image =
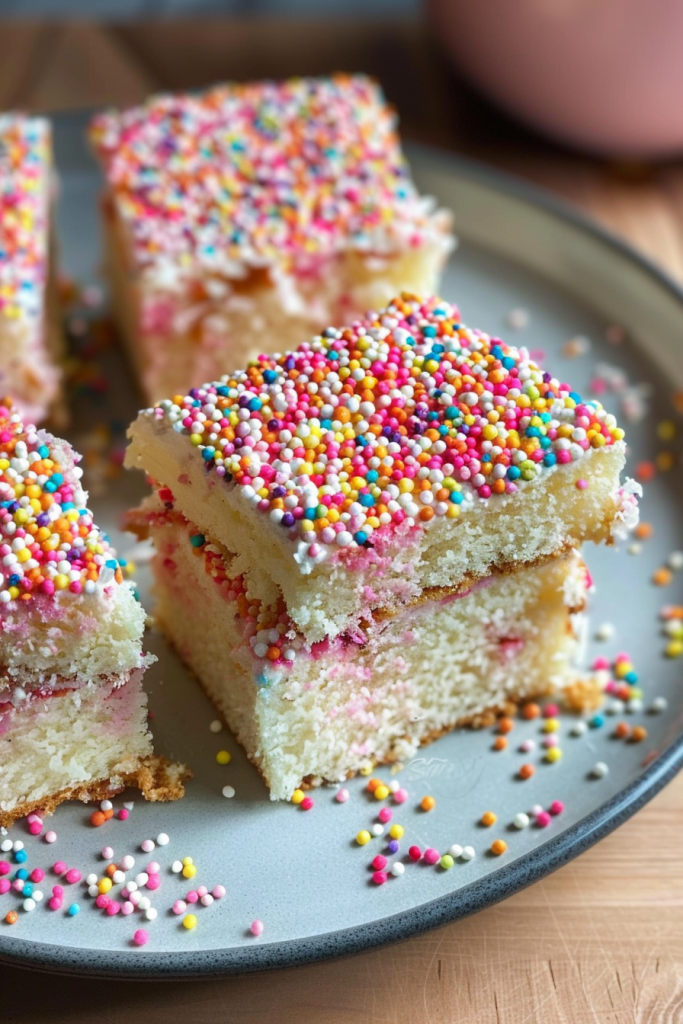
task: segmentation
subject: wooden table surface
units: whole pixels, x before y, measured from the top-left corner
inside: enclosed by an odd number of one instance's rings
[[[610,838],[542,882],[477,916],[391,947],[331,963],[236,979],[143,984],[56,978],[0,967],[0,1023],[166,1024],[170,1022],[268,1024],[456,1024],[541,1024],[611,1024],[683,1022],[683,775]],[[220,79],[362,70],[376,74],[401,112],[404,135],[464,151],[525,176],[571,199],[683,281],[683,163],[649,167],[623,159],[608,164],[571,154],[529,135],[472,94],[453,74],[424,25],[414,21],[255,21],[163,22],[117,26],[0,24],[0,109],[19,106],[40,111],[134,102],[155,89],[195,87]]]

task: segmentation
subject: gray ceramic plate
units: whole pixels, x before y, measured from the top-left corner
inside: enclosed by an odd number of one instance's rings
[[[212,734],[213,709],[161,639],[153,634],[148,642],[160,659],[147,676],[157,749],[191,764],[196,774],[183,801],[170,805],[136,803],[129,819],[93,829],[83,805],[62,806],[50,822],[59,839],[51,848],[16,825],[11,836],[25,841],[29,867],[46,867],[59,858],[85,872],[104,868],[98,850],[110,843],[118,857],[133,852],[140,867],[150,859],[139,851],[140,841],[166,831],[171,844],[156,850],[164,884],[151,896],[158,913],[145,948],[131,945],[139,916],[109,918],[95,908],[80,884],[69,888],[63,911],[21,911],[16,926],[0,925],[0,959],[47,970],[150,977],[229,973],[314,961],[400,939],[474,912],[504,898],[570,860],[631,815],[677,771],[683,759],[683,694],[679,661],[664,659],[659,612],[663,603],[683,603],[683,573],[664,590],[652,585],[650,576],[683,541],[679,444],[658,439],[657,424],[676,417],[670,395],[682,382],[683,296],[649,264],[547,196],[483,167],[416,148],[411,153],[418,184],[454,210],[461,244],[446,274],[443,293],[460,304],[465,321],[545,352],[547,365],[582,391],[596,375],[610,382],[603,401],[610,407],[649,405],[649,413],[630,427],[631,465],[671,451],[676,467],[649,483],[641,509],[655,531],[638,556],[603,548],[586,552],[597,585],[591,624],[614,623],[613,639],[591,643],[590,656],[629,650],[644,686],[645,709],[628,720],[647,724],[647,741],[634,745],[611,738],[613,718],[579,738],[570,737],[571,716],[561,718],[562,760],[554,766],[543,762],[539,722],[517,722],[508,750],[493,754],[491,731],[458,731],[429,747],[397,776],[411,800],[394,810],[394,821],[406,826],[402,857],[411,842],[445,851],[453,843],[474,846],[477,859],[446,870],[407,863],[404,875],[378,887],[370,883],[369,860],[384,847],[380,837],[362,849],[352,841],[356,833],[374,822],[378,806],[358,778],[349,784],[350,801],[337,804],[333,789],[317,790],[312,812],[270,802],[259,777],[228,733]],[[118,531],[121,514],[144,493],[144,481],[131,473],[109,480],[103,442],[121,447],[124,427],[136,411],[136,398],[114,350],[93,356],[111,386],[100,400],[92,395],[92,376],[75,403],[74,443],[89,454],[86,472],[98,520],[109,527],[123,555],[131,554],[132,541]],[[62,181],[58,220],[64,266],[79,281],[96,280],[98,260],[97,175],[82,142],[83,118],[73,116],[57,123],[56,146]],[[192,886],[169,871],[171,860],[190,855],[199,869],[193,884],[226,885],[227,897],[197,911],[198,927],[187,932],[169,907]],[[548,828],[511,829],[514,814],[561,799],[567,808]],[[570,360],[564,344],[577,335],[589,340],[589,351]],[[512,332],[505,322],[512,309],[528,312],[528,326]],[[141,560],[136,574],[143,602],[149,603],[149,571]],[[605,341],[609,325],[624,326],[627,340],[616,348]],[[525,759],[538,765],[534,778],[520,783],[515,773]],[[493,838],[504,837],[510,846],[501,859],[486,853]],[[657,694],[669,699],[668,712],[653,715],[646,710]],[[498,813],[497,827],[486,830],[476,824],[485,809]],[[427,815],[416,806],[425,793],[436,797],[437,808]],[[589,777],[596,761],[607,762],[610,774],[598,781]],[[540,742],[534,754],[520,754],[518,744],[528,736]],[[265,922],[264,934],[257,940],[247,930],[255,917]],[[214,755],[222,747],[232,751],[232,763],[221,768]],[[20,902],[8,894],[0,898],[1,915]],[[81,914],[70,919],[64,911],[72,899],[80,902]],[[221,796],[226,784],[236,789],[233,800]]]

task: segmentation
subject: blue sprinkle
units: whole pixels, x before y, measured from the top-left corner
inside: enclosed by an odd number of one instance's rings
[[[206,542],[205,535],[201,534],[195,534],[190,537],[190,543],[192,547],[197,548],[203,546]]]
[[[506,470],[506,475],[509,480],[514,480],[518,479],[521,475],[521,470],[516,466],[511,466]]]
[[[638,677],[637,673],[633,671],[629,671],[624,677],[625,682],[631,685],[635,685],[638,681]]]
[[[512,369],[515,365],[515,360],[511,357],[507,356],[502,359],[502,364],[505,369]]]
[[[73,917],[77,915],[80,911],[80,906],[76,903],[72,903],[69,908],[67,912],[69,916]]]
[[[363,494],[359,496],[359,503],[365,507],[369,508],[373,505],[375,501],[373,496],[370,494]]]
[[[453,490],[450,494],[450,501],[458,505],[462,503],[463,499],[463,495],[462,492]]]
[[[42,444],[38,449],[38,453],[42,459],[48,458],[50,454],[50,450],[48,446]]]
[[[204,461],[209,462],[214,458],[215,454],[215,449],[211,447],[206,447],[202,449],[202,457]]]
[[[24,849],[16,851],[14,855],[14,859],[16,863],[24,863],[28,860],[28,855]]]
[[[599,714],[596,714],[590,719],[589,724],[594,728],[598,728],[604,725],[605,720],[603,715]]]
[[[363,531],[357,531],[354,535],[355,540],[360,546],[366,543],[368,538],[366,533]]]
[[[376,470],[369,470],[366,475],[366,478],[369,483],[372,483],[377,481],[379,475]]]
[[[557,461],[555,453],[549,452],[543,457],[543,464],[547,467],[551,467],[555,465]]]
[[[21,868],[16,871],[14,877],[15,881],[17,879],[25,880],[29,878],[29,873],[27,869]]]
[[[271,370],[264,370],[263,375],[264,380],[267,384],[271,384],[277,381],[278,375],[275,371]]]

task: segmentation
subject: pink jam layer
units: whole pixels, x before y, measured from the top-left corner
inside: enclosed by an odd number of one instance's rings
[[[50,702],[69,696],[86,685],[76,679],[62,681],[54,688],[44,687],[28,691],[25,699],[18,705],[5,701],[0,701],[0,736],[5,735],[16,723],[17,719],[51,710]],[[144,669],[135,669],[123,676],[110,677],[105,681],[100,680],[97,685],[102,689],[102,700],[110,704],[112,713],[107,717],[107,731],[115,732],[129,720],[131,712],[130,704],[139,691]]]

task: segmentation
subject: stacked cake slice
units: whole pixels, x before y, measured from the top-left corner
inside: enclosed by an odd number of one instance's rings
[[[0,115],[0,393],[11,393],[24,415],[33,422],[39,422],[54,412],[60,389],[60,374],[57,364],[60,346],[60,334],[56,285],[50,273],[49,228],[51,197],[51,160],[50,129],[47,121],[18,114]]]
[[[381,306],[400,290],[436,291],[441,267],[453,243],[448,215],[418,193],[401,150],[394,115],[376,84],[364,76],[327,77],[220,86],[200,95],[161,95],[134,109],[97,116],[90,135],[106,176],[104,208],[110,282],[117,318],[147,402],[155,401],[197,382],[217,378],[229,366],[241,366],[262,351],[282,351],[331,322],[345,323],[366,309]]]
[[[132,428],[127,463],[146,469],[157,490],[130,519],[140,534],[152,533],[157,549],[155,565],[159,620],[181,655],[193,669],[264,776],[274,798],[286,798],[302,782],[338,781],[369,763],[408,758],[420,743],[513,700],[540,694],[571,681],[589,577],[577,551],[584,540],[608,541],[637,522],[636,484],[619,485],[626,447],[614,417],[534,365],[528,354],[462,325],[456,309],[445,302],[403,295],[380,312],[323,334],[282,357],[261,357],[240,371],[162,402],[142,413]]]
[[[0,405],[0,709],[0,827],[36,809],[50,810],[68,798],[92,799],[107,796],[131,782],[139,783],[151,798],[181,796],[181,773],[171,766],[155,765],[147,722],[147,703],[141,680],[150,658],[142,654],[141,643],[145,616],[108,543],[87,508],[77,456],[66,442],[23,422],[6,401]]]

